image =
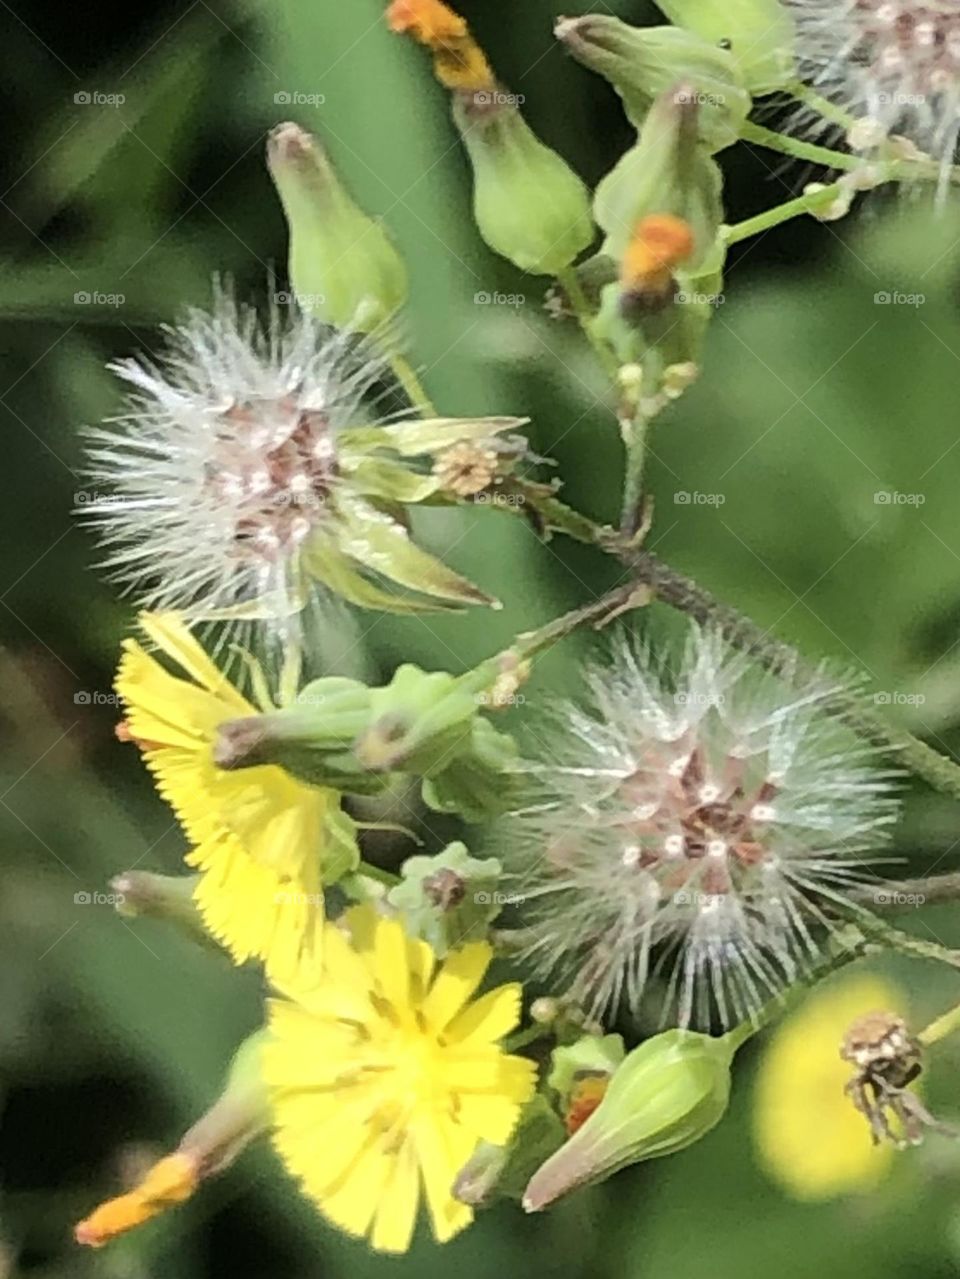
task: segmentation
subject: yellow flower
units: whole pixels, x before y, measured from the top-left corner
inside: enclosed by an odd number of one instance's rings
[[[194,895],[207,927],[239,963],[254,957],[264,960],[271,978],[288,979],[300,965],[319,963],[322,939],[324,855],[336,840],[353,841],[353,825],[341,811],[337,792],[298,783],[277,766],[269,765],[227,772],[215,766],[212,750],[218,727],[227,720],[256,715],[259,709],[246,700],[213,663],[175,614],[144,614],[140,620],[147,637],[189,677],[172,674],[134,640],[126,640],[115,687],[125,706],[124,734],[139,743],[160,792],[174,809],[193,847],[185,860],[202,872]]]
[[[897,988],[876,976],[855,974],[819,987],[794,1014],[784,1020],[771,1040],[761,1064],[756,1084],[753,1121],[755,1141],[762,1167],[795,1198],[808,1201],[823,1200],[873,1187],[888,1173],[894,1148],[889,1144],[873,1146],[868,1125],[843,1090],[851,1075],[851,1066],[840,1059],[839,1050],[845,1033],[858,1017],[880,1007],[904,1008],[904,997]]]
[[[264,1052],[265,1079],[271,1094],[276,1146],[285,1164],[330,1221],[354,1236],[368,1236],[375,1250],[398,1253],[408,1249],[416,1220],[421,1178],[436,1240],[445,1242],[470,1223],[473,1211],[452,1196],[453,1182],[481,1139],[499,1145],[507,1143],[522,1105],[533,1095],[535,1068],[531,1061],[504,1053],[498,1042],[520,1018],[520,985],[504,985],[470,1003],[492,958],[487,943],[473,943],[454,951],[435,972],[436,956],[425,942],[408,938],[398,921],[378,918],[371,907],[360,907],[344,916],[351,938],[337,925],[326,926],[324,975],[320,981],[285,990],[290,999],[270,1002],[270,1041]]]

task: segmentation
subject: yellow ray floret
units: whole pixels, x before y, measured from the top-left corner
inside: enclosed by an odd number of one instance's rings
[[[890,1172],[893,1145],[873,1146],[867,1124],[843,1091],[852,1068],[839,1057],[842,1038],[856,1018],[878,1007],[903,1007],[902,993],[878,976],[856,974],[835,980],[818,988],[776,1031],[763,1058],[757,1079],[754,1109],[754,1134],[761,1165],[794,1198],[813,1202],[869,1189]]]
[[[115,687],[125,707],[125,734],[139,743],[159,791],[175,811],[193,847],[186,860],[202,872],[195,896],[209,930],[227,947],[238,963],[254,957],[264,960],[272,978],[288,979],[299,964],[319,962],[323,924],[322,871],[325,850],[337,839],[352,839],[352,829],[335,792],[301,783],[273,764],[228,772],[215,766],[212,749],[220,726],[228,720],[259,714],[213,663],[177,616],[146,614],[140,620],[148,639],[189,678],[172,673],[134,640],[126,640]]]
[[[496,88],[496,80],[483,51],[473,38],[464,19],[440,0],[392,0],[387,12],[388,25],[394,32],[409,34],[434,54],[434,72],[439,82],[449,89],[468,92],[491,91]]]
[[[498,1041],[518,1023],[521,988],[511,983],[473,1000],[492,956],[487,943],[471,944],[451,953],[440,968],[428,944],[409,938],[398,921],[379,918],[369,906],[351,910],[339,925],[326,925],[324,974],[318,982],[290,984],[270,1006],[271,1039],[264,1052],[264,1074],[271,1096],[276,1147],[288,1168],[330,1221],[352,1235],[368,1237],[374,1249],[395,1253],[407,1250],[413,1233],[422,1187],[436,1240],[444,1243],[472,1221],[472,1210],[452,1197],[454,1180],[481,1140],[505,1145],[536,1082],[533,1062],[504,1052]]]

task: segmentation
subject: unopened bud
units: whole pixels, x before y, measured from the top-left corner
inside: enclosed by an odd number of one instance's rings
[[[199,875],[167,876],[148,872],[131,870],[115,877],[110,883],[110,887],[117,895],[117,913],[128,918],[144,917],[161,919],[172,923],[193,940],[209,945],[211,940],[194,899],[194,890],[200,879]]]
[[[407,298],[407,275],[405,266],[382,226],[359,208],[339,181],[329,159],[315,138],[294,123],[283,123],[270,132],[267,151],[268,165],[284,208],[290,233],[289,272],[292,288],[302,309],[337,328],[369,333],[386,323],[400,308]]]
[[[720,1121],[728,1105],[731,1065],[737,1042],[734,1036],[717,1038],[681,1030],[671,1030],[653,1037],[628,1054],[613,1075],[598,1107],[576,1132],[533,1176],[522,1199],[527,1212],[539,1211],[576,1188],[603,1180],[627,1165],[677,1152],[701,1138]]]
[[[594,231],[587,188],[562,157],[537,138],[508,94],[456,94],[452,113],[472,165],[474,180],[473,209],[478,228],[488,247],[526,272],[555,276],[573,263],[592,242]]]
[[[590,14],[579,18],[560,19],[554,32],[577,60],[606,78],[620,94],[630,121],[640,130],[654,100],[669,90],[687,94],[700,108],[697,120],[698,139],[713,152],[736,142],[751,107],[751,99],[744,86],[742,76],[730,52],[679,27],[636,28],[609,14]]]

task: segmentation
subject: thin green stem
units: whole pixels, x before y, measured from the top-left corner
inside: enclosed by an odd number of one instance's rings
[[[568,267],[556,277],[565,293],[577,319],[581,329],[603,368],[616,385],[619,375],[619,364],[611,349],[597,336],[594,326],[595,315],[573,267]]]
[[[622,420],[621,427],[625,448],[625,466],[621,521],[621,532],[625,538],[630,539],[637,533],[643,519],[643,487],[648,438],[650,422],[639,408],[631,418]]]
[[[838,181],[818,191],[808,193],[784,203],[751,218],[724,228],[722,235],[727,245],[731,245],[771,229],[795,217],[809,214],[814,216],[822,210],[826,210],[838,199],[845,195],[846,189],[843,181]]]
[[[399,353],[390,353],[389,358],[390,366],[397,380],[410,402],[424,418],[432,418],[437,416],[437,412],[433,404],[415,371],[403,355]]]
[[[917,1035],[919,1042],[925,1047],[929,1047],[960,1029],[960,1005],[957,1005],[946,1012],[932,1022]]]
[[[864,163],[861,158],[810,143],[775,131],[749,121],[741,128],[741,137],[745,140],[794,158],[839,170],[852,171],[862,169]]]
[[[400,876],[390,871],[365,861],[361,861],[357,869],[357,873],[386,886],[392,888],[401,882]]]

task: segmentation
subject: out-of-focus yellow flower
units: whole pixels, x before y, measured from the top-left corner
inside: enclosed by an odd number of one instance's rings
[[[873,1187],[888,1173],[894,1149],[890,1145],[873,1146],[869,1129],[843,1089],[850,1078],[850,1066],[839,1057],[840,1043],[853,1021],[876,1008],[904,1008],[904,994],[880,977],[856,974],[839,979],[817,989],[798,1010],[783,1021],[769,1043],[757,1077],[754,1107],[754,1136],[761,1164],[795,1199],[822,1200]]]
[[[534,1085],[535,1065],[524,1058],[505,1054],[498,1041],[518,1023],[521,995],[519,984],[504,985],[471,1002],[492,956],[487,943],[471,943],[451,953],[439,969],[431,947],[407,936],[399,922],[378,917],[371,907],[359,907],[326,928],[324,976],[317,982],[286,986],[287,1000],[272,1000],[263,1073],[272,1098],[276,1146],[284,1162],[330,1221],[354,1236],[368,1236],[375,1250],[398,1253],[407,1250],[414,1229],[422,1180],[435,1238],[444,1243],[471,1222],[472,1210],[452,1197],[453,1183],[481,1140],[505,1146]]]
[[[194,897],[210,932],[226,946],[238,964],[252,957],[264,960],[271,978],[289,979],[301,963],[312,966],[320,961],[323,923],[323,871],[335,844],[354,839],[352,824],[341,811],[338,793],[298,782],[277,766],[269,765],[228,772],[215,766],[212,750],[221,723],[259,713],[219,670],[175,614],[143,614],[140,620],[146,636],[189,677],[171,673],[134,640],[126,640],[115,687],[125,706],[124,735],[138,742],[162,796],[172,805],[193,847],[185,860],[202,872]]]

